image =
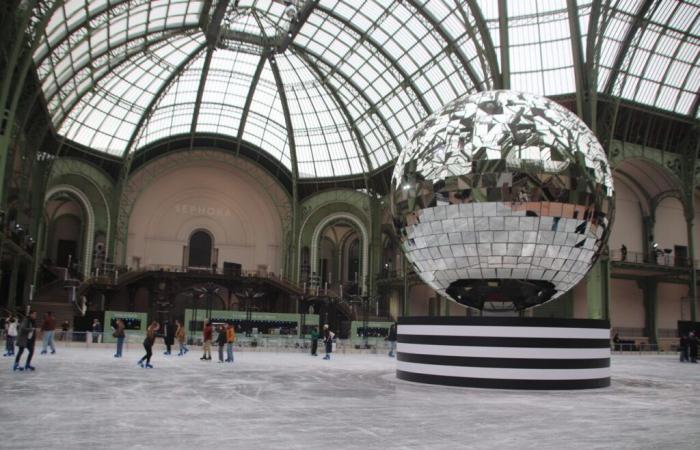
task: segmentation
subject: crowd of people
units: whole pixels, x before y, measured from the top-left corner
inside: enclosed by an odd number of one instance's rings
[[[4,328],[6,339],[5,357],[15,357],[13,371],[34,371],[35,367],[31,365],[37,336],[41,331],[42,345],[41,354],[56,354],[55,341],[56,321],[51,311],[46,313],[40,326],[37,327],[37,311],[32,311],[21,320],[14,316],[10,316],[5,319]],[[162,326],[159,322],[154,320],[147,327],[143,345],[145,353],[137,364],[143,368],[152,368],[153,347],[157,337],[162,337],[165,348],[164,356],[171,355],[175,342],[179,343],[179,352],[176,356],[182,356],[189,352],[187,345],[187,334],[184,326],[178,319],[173,322],[165,321]],[[218,363],[234,363],[233,347],[236,340],[236,330],[232,321],[221,324],[215,324],[208,320],[204,324],[202,336],[203,354],[200,359],[204,361],[212,361],[211,350],[215,341],[218,348]],[[336,336],[326,323],[320,333],[317,327],[311,328],[311,356],[317,356],[319,339],[323,342],[325,353],[324,360],[330,360]],[[117,319],[112,328],[112,336],[116,341],[116,350],[114,357],[119,358],[123,357],[124,344],[127,337],[125,322],[121,319]],[[90,329],[93,343],[101,342],[102,325],[98,319],[94,319]],[[386,339],[390,345],[389,356],[393,358],[396,347],[396,324],[392,324]],[[60,340],[64,338],[70,327],[66,320],[61,327]],[[21,359],[26,350],[27,355],[25,363],[21,365]],[[214,341],[214,332],[218,333]],[[224,360],[224,349],[227,355]],[[15,346],[18,350],[15,354]]]

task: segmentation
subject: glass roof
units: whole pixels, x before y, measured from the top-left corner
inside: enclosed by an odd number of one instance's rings
[[[453,1],[449,0],[296,0],[297,13],[290,21],[284,0],[65,0],[54,12],[33,55],[49,113],[58,132],[72,141],[113,155],[124,156],[167,137],[197,133],[224,135],[259,149],[302,178],[346,176],[374,171],[394,160],[417,123],[433,111],[465,93],[501,87],[501,17],[496,0]],[[700,84],[700,5],[698,1],[646,2],[639,0],[612,0],[602,5],[594,55],[583,55],[585,60],[596,59],[599,91],[664,110],[694,116]],[[566,0],[506,0],[511,89],[547,95],[572,94],[576,89],[571,24]],[[575,8],[585,54],[592,0],[578,0]]]

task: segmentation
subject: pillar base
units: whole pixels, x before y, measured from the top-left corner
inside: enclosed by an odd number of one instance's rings
[[[397,353],[397,378],[414,382],[455,386],[500,389],[564,390],[600,388],[610,386],[610,325],[608,320],[492,317],[405,317],[399,319]]]

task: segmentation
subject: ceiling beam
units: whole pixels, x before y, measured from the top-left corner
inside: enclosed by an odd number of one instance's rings
[[[501,87],[504,89],[510,89],[510,70],[509,47],[509,34],[508,23],[507,0],[498,0],[499,22],[500,51],[501,57]]]
[[[239,125],[236,141],[236,148],[235,155],[239,155],[244,132],[253,98],[263,69],[269,57],[269,52],[265,51],[261,56],[252,79],[251,82],[243,109]]]
[[[207,48],[202,70],[200,76],[191,124],[190,131],[190,151],[193,147],[194,139],[197,127],[198,119],[199,114],[204,91],[214,51],[214,47],[207,40]]]
[[[296,187],[299,178],[298,171],[298,164],[296,152],[296,148],[294,134],[288,102],[283,82],[278,68],[276,62],[274,62],[274,55],[270,55],[270,66],[274,76],[281,102],[284,116],[288,139],[292,169],[293,183],[293,188]],[[296,195],[294,197],[296,200]]]

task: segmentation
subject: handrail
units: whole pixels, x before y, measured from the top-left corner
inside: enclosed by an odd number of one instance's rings
[[[611,261],[635,264],[645,264],[672,267],[679,267],[686,268],[690,267],[690,258],[681,258],[671,253],[660,251],[653,252],[648,255],[640,252],[617,249],[618,250],[611,250],[609,256]],[[695,267],[699,266],[700,260],[695,260]]]

